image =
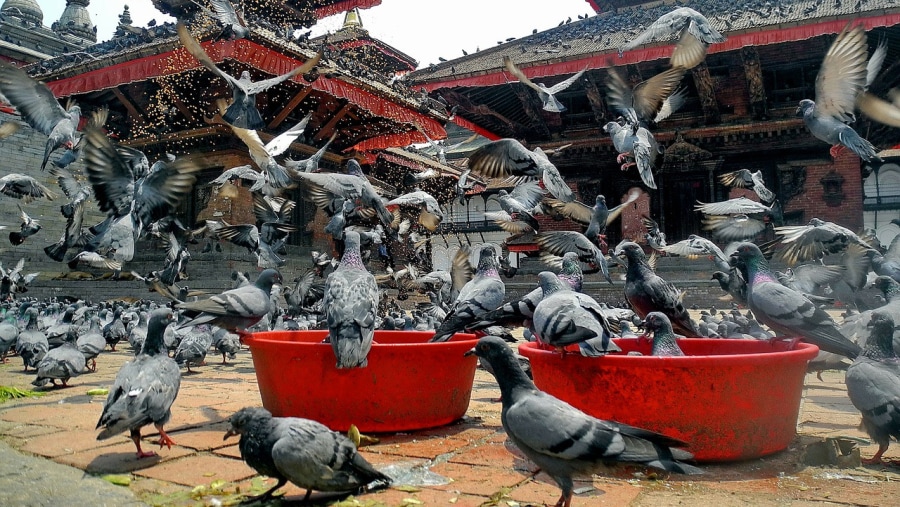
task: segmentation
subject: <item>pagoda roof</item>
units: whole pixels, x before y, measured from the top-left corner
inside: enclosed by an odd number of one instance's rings
[[[512,79],[503,69],[503,56],[508,56],[531,79],[572,74],[586,68],[595,69],[670,58],[675,38],[659,42],[652,42],[618,57],[618,48],[642,32],[644,28],[676,7],[668,2],[645,2],[627,7],[621,6],[632,2],[598,2],[593,2],[602,8],[606,3],[620,8],[556,27],[412,72],[407,79],[417,87],[422,86],[429,90],[446,87],[503,85]],[[688,0],[678,3],[703,13],[714,27],[727,37],[726,42],[710,45],[709,54],[740,49],[745,46],[758,46],[806,39],[820,35],[840,32],[849,22],[859,22],[867,29],[900,24],[900,0],[870,0],[866,2],[795,0],[775,2],[760,0],[741,1],[737,9],[734,3],[717,0]]]
[[[312,82],[308,82],[309,75],[297,77],[276,87],[304,85],[312,88],[314,106],[325,99],[349,104],[342,118],[378,118],[377,122],[358,120],[353,133],[337,127],[342,132],[334,147],[345,151],[353,149],[364,151],[427,141],[415,126],[420,125],[432,139],[441,139],[446,135],[443,126],[448,117],[443,105],[419,93],[414,93],[404,85],[390,84],[387,76],[369,72],[362,74],[329,58],[327,53],[317,67]],[[105,90],[121,93],[120,87],[195,70],[207,74],[200,63],[185,51],[174,32],[174,24],[164,24],[148,29],[143,29],[81,51],[64,55],[34,64],[27,69],[35,78],[45,81],[57,97],[83,96]],[[315,55],[316,47],[284,38],[271,29],[254,25],[248,38],[219,42],[207,41],[201,44],[217,65],[236,66],[271,75],[285,73]]]
[[[312,26],[320,19],[356,8],[368,8],[382,4],[380,0],[264,0],[255,2],[243,2],[245,19],[254,18],[254,22],[264,18],[276,23],[307,27]],[[169,14],[179,19],[191,18],[199,9],[198,5],[192,0],[152,0],[153,5],[163,13]]]
[[[333,33],[321,36],[311,39],[312,44],[322,41],[327,41],[328,44],[332,44],[343,49],[361,46],[371,46],[388,56],[396,62],[395,71],[404,72],[414,70],[419,63],[412,57],[376,38],[372,37],[366,29],[359,27],[352,26],[343,28]]]

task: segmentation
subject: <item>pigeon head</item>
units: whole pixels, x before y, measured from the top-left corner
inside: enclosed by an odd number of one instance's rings
[[[621,129],[621,125],[620,125],[616,122],[609,122],[603,126],[603,131],[607,133],[612,133],[616,132]]]
[[[497,263],[496,258],[496,253],[494,247],[491,245],[484,245],[479,252],[479,260],[477,268],[480,271],[493,268],[496,268]]]
[[[266,409],[259,407],[245,407],[234,413],[228,420],[231,426],[227,430],[223,439],[224,440],[236,435],[242,435],[247,431],[258,421],[262,419],[268,419],[272,418],[272,414]]]
[[[815,102],[809,99],[802,99],[799,103],[796,113],[797,116],[802,116],[806,115],[808,111],[811,112],[815,107]]]
[[[282,275],[275,269],[270,268],[261,272],[255,283],[255,285],[267,293],[271,292],[272,286],[276,284],[282,284],[283,280]]]
[[[538,274],[539,282],[542,290],[545,297],[557,291],[564,289],[564,286],[556,274],[548,271],[543,271]]]
[[[896,293],[900,290],[900,284],[892,278],[888,276],[880,275],[873,280],[873,287],[881,291],[885,298],[889,300],[889,295]]]
[[[465,355],[474,355],[480,358],[483,363],[487,363],[497,379],[504,400],[513,400],[509,393],[518,386],[535,389],[534,385],[522,369],[511,348],[502,338],[488,335],[479,339],[474,348],[465,353]]]
[[[893,338],[895,330],[895,326],[893,318],[889,313],[885,312],[875,311],[866,326],[871,330],[871,334],[866,343],[865,349],[862,354],[867,357],[874,359],[889,358],[895,358],[896,354],[893,349]]]
[[[748,242],[744,242],[737,245],[730,257],[730,262],[732,266],[746,266],[748,263],[755,262],[763,258],[763,254],[757,245]]]
[[[600,194],[597,194],[595,202],[595,206],[606,206],[606,200],[604,195]]]
[[[643,327],[647,333],[654,333],[658,331],[668,332],[672,332],[672,327],[671,322],[667,316],[661,312],[649,312],[646,316],[643,322]]]
[[[618,245],[614,252],[615,256],[626,259],[630,262],[636,262],[645,259],[646,256],[641,246],[636,243],[628,241],[630,242],[624,242]]]

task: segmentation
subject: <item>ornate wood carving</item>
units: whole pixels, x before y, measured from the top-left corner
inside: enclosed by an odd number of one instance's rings
[[[585,75],[584,85],[587,98],[589,102],[597,124],[601,126],[606,123],[606,105],[600,88],[592,72],[587,72]]]
[[[753,118],[759,120],[767,119],[766,95],[758,50],[753,46],[746,46],[741,49],[740,53],[747,82],[749,97],[750,112]]]
[[[806,166],[786,164],[780,164],[777,166],[778,172],[778,181],[779,189],[777,193],[780,197],[782,201],[782,205],[786,206],[789,200],[803,192],[806,178]]]
[[[718,124],[721,120],[719,106],[715,94],[715,83],[705,62],[703,62],[691,70],[693,76],[696,88],[698,92],[706,124]]]
[[[529,89],[525,86],[516,83],[511,86],[515,94],[521,102],[526,113],[531,120],[530,125],[531,128],[537,138],[546,139],[550,139],[550,131],[548,126],[543,117],[542,110],[542,104],[534,92]]]

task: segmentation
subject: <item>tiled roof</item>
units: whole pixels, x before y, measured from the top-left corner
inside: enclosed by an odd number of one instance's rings
[[[509,55],[517,65],[539,65],[574,60],[592,55],[611,53],[639,34],[652,22],[675,8],[672,2],[656,2],[605,13],[569,23],[492,47],[475,53],[412,72],[407,78],[414,83],[451,80],[464,76],[497,73],[502,66],[502,55]],[[876,15],[900,9],[900,0],[738,0],[689,0],[678,3],[703,13],[715,28],[725,35],[798,25],[840,18],[851,19],[868,15]],[[671,40],[652,42],[648,45],[667,45],[673,42],[674,36]]]

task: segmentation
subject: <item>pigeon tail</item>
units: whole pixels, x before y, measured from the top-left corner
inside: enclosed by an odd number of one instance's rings
[[[840,132],[839,137],[840,142],[863,160],[867,162],[873,159],[881,160],[877,155],[877,150],[870,142],[862,137],[854,130],[848,127]]]
[[[258,109],[254,106],[243,105],[241,101],[235,100],[226,110],[222,118],[232,126],[249,130],[258,130],[264,128],[265,124]]]

